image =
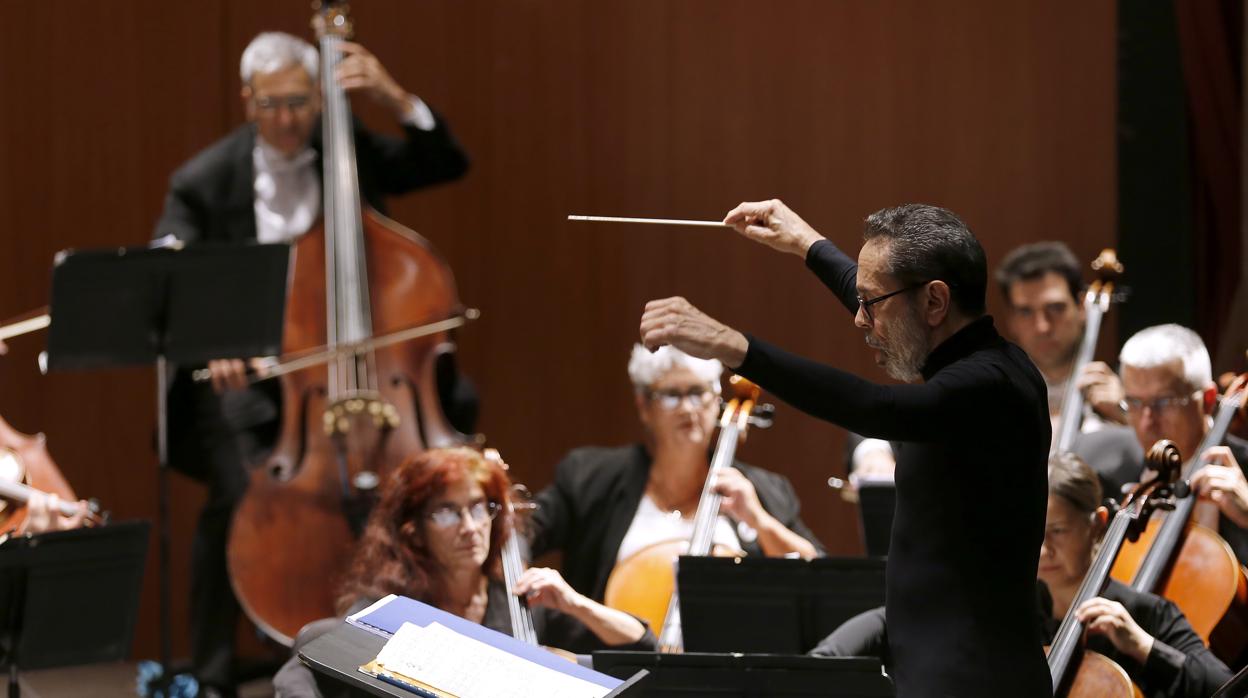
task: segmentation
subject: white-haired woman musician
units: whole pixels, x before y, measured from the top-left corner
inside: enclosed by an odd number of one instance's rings
[[[562,551],[564,578],[579,592],[602,603],[608,580],[617,564],[659,542],[689,539],[701,492],[707,476],[719,407],[721,363],[697,359],[669,346],[652,352],[635,345],[628,369],[634,388],[634,402],[642,428],[641,442],[619,447],[584,447],[573,450],[558,464],[554,482],[538,494],[533,521],[532,552],[536,556],[552,550]],[[823,549],[800,518],[800,502],[786,477],[735,461],[717,480],[713,488],[724,497],[713,537],[714,543],[755,555],[816,557]],[[582,653],[597,647],[593,637],[583,636],[566,648]]]

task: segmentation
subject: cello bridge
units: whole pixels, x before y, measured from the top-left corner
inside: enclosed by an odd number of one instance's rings
[[[330,436],[345,435],[351,431],[354,424],[361,422],[370,423],[377,430],[395,429],[401,423],[397,409],[391,404],[382,400],[377,394],[357,394],[336,400],[328,406],[323,414],[323,424],[326,434]]]

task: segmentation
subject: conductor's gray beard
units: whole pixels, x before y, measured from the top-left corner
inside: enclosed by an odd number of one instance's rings
[[[922,376],[921,370],[930,352],[928,335],[916,311],[906,315],[893,326],[889,328],[889,339],[881,343],[873,342],[870,336],[866,337],[867,344],[881,352],[885,372],[893,379],[905,382],[919,382]]]

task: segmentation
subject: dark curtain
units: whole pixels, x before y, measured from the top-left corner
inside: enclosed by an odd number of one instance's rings
[[[1219,346],[1240,276],[1240,185],[1242,121],[1241,64],[1243,32],[1243,0],[1175,0],[1175,8],[1189,119],[1190,168],[1196,295],[1196,328],[1212,352]]]

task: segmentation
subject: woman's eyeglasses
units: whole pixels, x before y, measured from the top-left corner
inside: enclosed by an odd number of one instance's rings
[[[439,506],[428,512],[427,516],[434,525],[443,528],[457,527],[462,523],[464,511],[475,525],[481,525],[495,518],[500,510],[500,506],[495,502],[482,500],[466,506],[447,504]]]

